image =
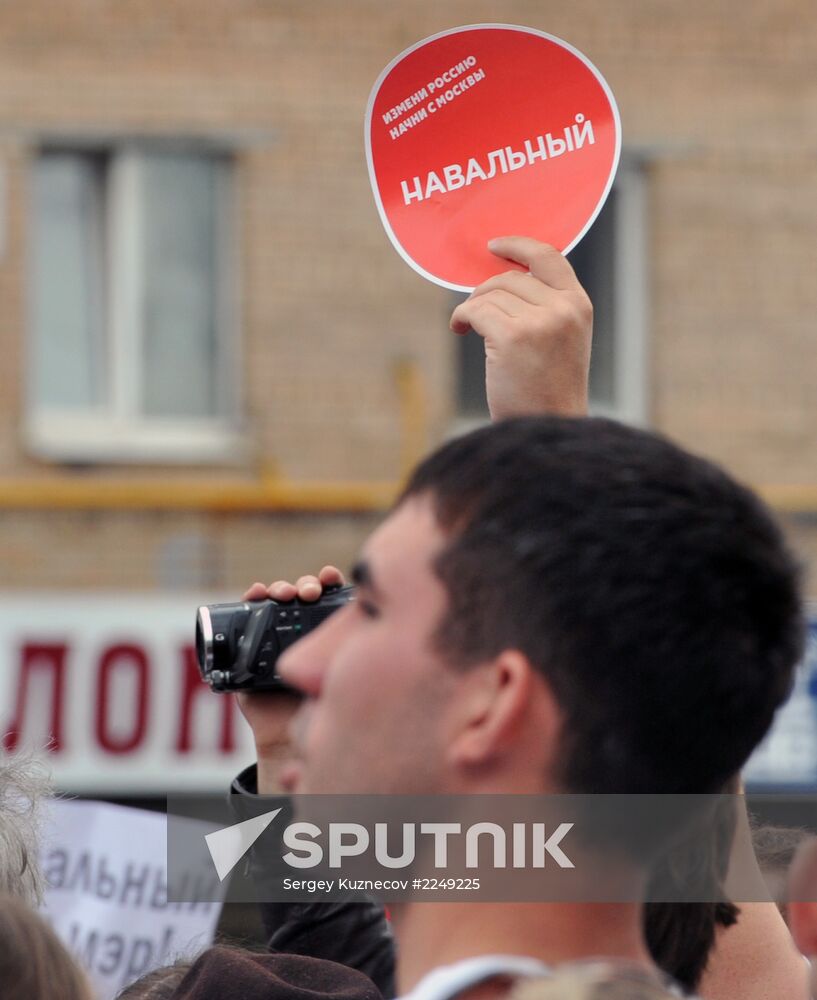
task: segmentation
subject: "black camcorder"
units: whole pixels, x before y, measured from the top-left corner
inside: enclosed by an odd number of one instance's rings
[[[280,678],[277,671],[277,661],[280,654],[301,637],[317,627],[334,612],[354,600],[354,588],[350,586],[326,587],[319,601],[306,602],[296,599],[286,602],[271,600],[208,605],[199,607],[196,622],[196,654],[202,678],[215,691],[292,691]]]

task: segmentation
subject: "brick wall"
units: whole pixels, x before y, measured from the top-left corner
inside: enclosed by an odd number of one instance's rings
[[[425,379],[429,445],[442,438],[451,419],[452,345],[447,329],[448,294],[420,280],[394,253],[380,225],[367,183],[361,123],[369,87],[394,54],[423,36],[462,23],[499,20],[541,28],[577,44],[604,71],[620,103],[626,142],[649,152],[651,418],[654,425],[724,463],[754,484],[817,483],[814,247],[817,243],[817,10],[806,0],[668,4],[644,0],[494,3],[456,0],[394,4],[362,0],[270,3],[266,0],[66,0],[59,5],[33,0],[0,9],[0,168],[5,179],[0,295],[0,476],[39,475],[44,485],[66,471],[31,458],[21,441],[26,317],[26,182],[30,154],[41,134],[97,131],[236,135],[243,391],[251,451],[242,475],[268,464],[292,479],[371,479],[397,476],[402,439],[392,368],[400,358],[415,358]],[[0,586],[239,586],[261,575],[275,576],[349,558],[374,518],[348,515],[235,515],[18,511],[0,518]],[[788,520],[799,548],[815,564],[817,528],[803,517]],[[102,468],[94,476],[179,478],[189,470]]]

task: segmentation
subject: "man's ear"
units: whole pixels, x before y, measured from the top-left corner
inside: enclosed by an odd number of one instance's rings
[[[554,760],[561,727],[561,712],[549,685],[521,651],[511,649],[502,651],[496,658],[468,670],[458,693],[455,730],[449,743],[451,762],[461,768],[478,768],[499,763],[504,760],[525,761],[538,779],[539,790],[546,774]]]

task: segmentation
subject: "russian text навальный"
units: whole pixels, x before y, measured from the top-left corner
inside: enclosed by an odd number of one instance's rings
[[[487,181],[500,174],[504,174],[582,149],[586,144],[594,146],[595,140],[592,122],[582,114],[576,114],[575,123],[563,128],[563,137],[554,136],[551,132],[524,140],[523,150],[514,150],[510,145],[487,153],[487,172],[476,158],[470,158],[464,166],[458,163],[445,166],[439,171],[430,171],[424,179],[416,175],[410,184],[406,180],[401,181],[404,204],[408,205],[414,201],[423,201],[435,193],[444,194],[470,185],[475,181]]]

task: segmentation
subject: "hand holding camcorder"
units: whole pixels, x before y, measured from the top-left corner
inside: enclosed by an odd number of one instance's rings
[[[202,678],[216,692],[293,690],[281,680],[277,671],[277,660],[281,653],[299,638],[316,628],[330,615],[354,599],[353,586],[326,586],[318,600],[309,603],[298,598],[285,602],[271,599],[201,606],[198,610],[196,624],[196,654]]]

